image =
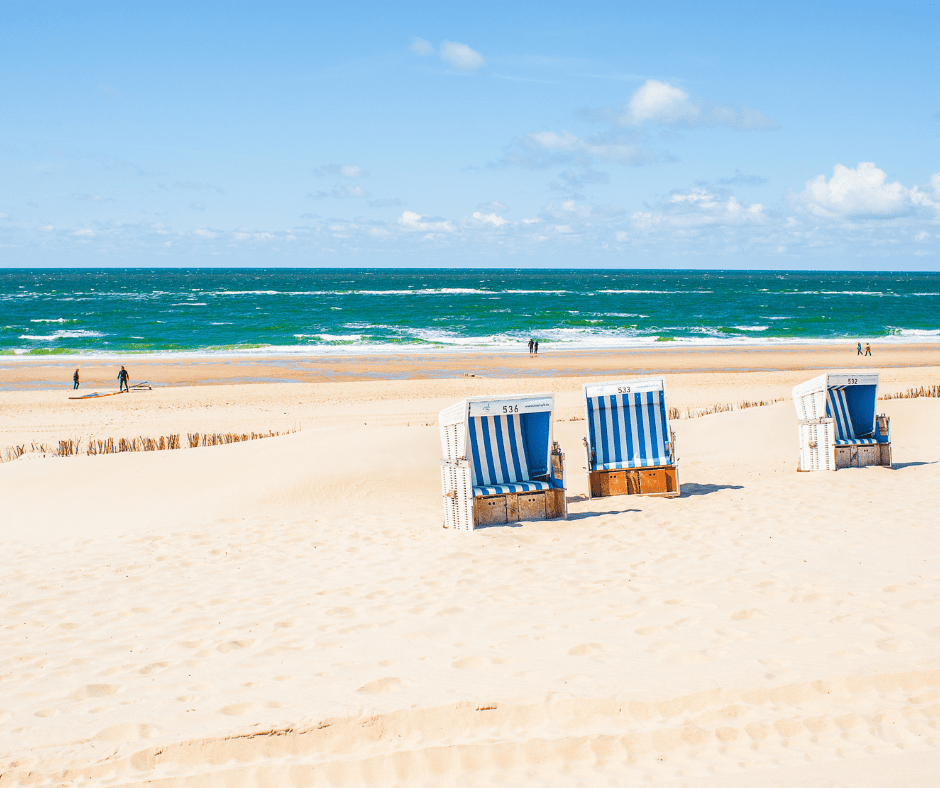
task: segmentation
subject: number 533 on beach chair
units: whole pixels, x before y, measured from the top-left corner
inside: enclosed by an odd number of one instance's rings
[[[567,517],[564,478],[564,456],[552,439],[553,396],[549,394],[497,397],[470,397],[440,412],[439,420],[444,458],[441,462],[445,527],[466,530],[483,525]]]
[[[793,388],[793,398],[799,419],[800,451],[799,471],[829,470],[874,465],[891,466],[889,418],[884,415],[875,417],[879,376],[875,373],[826,373]]]
[[[586,409],[587,435],[585,440],[590,497],[600,497],[612,495],[635,494],[674,497],[680,494],[674,435],[669,427],[664,378],[648,378],[611,384],[584,384],[583,389]]]

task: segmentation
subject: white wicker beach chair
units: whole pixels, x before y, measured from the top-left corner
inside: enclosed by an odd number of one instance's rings
[[[841,468],[875,465],[891,466],[891,453],[889,419],[886,415],[875,416],[879,375],[874,373],[826,373],[793,388],[793,397],[799,421],[800,447],[799,471],[834,470]]]
[[[590,497],[599,497],[612,495],[635,494],[674,497],[680,494],[674,434],[669,425],[664,378],[646,378],[610,384],[584,384],[583,389],[586,409],[587,435],[585,439]]]
[[[567,517],[564,477],[564,456],[552,439],[553,396],[548,394],[500,397],[471,397],[441,411],[439,419],[444,457],[441,463],[445,527],[467,531],[482,525]]]

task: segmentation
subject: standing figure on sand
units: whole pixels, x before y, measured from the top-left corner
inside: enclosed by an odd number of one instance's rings
[[[528,343],[528,348],[530,356],[533,354],[534,340],[530,338],[529,342]]]
[[[118,374],[119,387],[119,391],[124,391],[129,393],[128,382],[128,373],[123,365],[122,366],[120,371]]]
[[[73,375],[73,390],[78,389],[80,384],[79,369],[76,368]]]

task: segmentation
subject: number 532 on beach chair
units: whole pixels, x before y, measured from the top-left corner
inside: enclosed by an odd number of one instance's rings
[[[612,495],[635,494],[674,497],[680,494],[674,435],[669,427],[664,378],[648,378],[611,384],[584,384],[583,389],[586,409],[587,435],[585,439],[590,496],[594,498]]]
[[[484,525],[567,517],[564,478],[564,456],[552,439],[553,396],[549,394],[497,397],[470,397],[440,412],[439,420],[444,458],[441,462],[445,527],[466,530]]]
[[[793,398],[799,420],[800,452],[799,471],[829,470],[874,465],[891,466],[890,419],[884,415],[876,416],[876,407],[879,376],[875,373],[826,373],[793,388]]]

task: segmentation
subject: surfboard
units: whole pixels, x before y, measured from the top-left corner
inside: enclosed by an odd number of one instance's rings
[[[71,400],[76,400],[93,399],[103,397],[112,396],[126,392],[119,391],[114,392],[105,392],[107,393],[92,392],[84,395],[68,397]],[[129,391],[139,391],[152,390],[152,386],[147,382],[142,382],[129,387]]]
[[[125,392],[117,391],[119,392],[115,392],[101,393],[95,392],[79,396],[74,396],[68,398],[74,400],[88,399],[112,396]]]

